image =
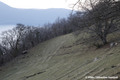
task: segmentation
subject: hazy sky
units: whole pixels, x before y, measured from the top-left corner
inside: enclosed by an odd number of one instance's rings
[[[41,9],[54,8],[67,8],[67,9],[71,7],[73,3],[74,4],[77,0],[0,0],[1,1],[7,4],[12,7],[19,8],[34,8]]]
[[[75,4],[77,0],[0,0],[2,2],[12,7],[17,8],[28,8],[26,9],[31,8],[40,9],[55,8],[63,8],[72,9],[69,7],[73,6],[74,2]],[[2,27],[0,24],[0,34],[2,31],[9,30],[7,29],[12,27],[14,26],[9,27],[11,26],[6,26],[6,27],[2,25]]]

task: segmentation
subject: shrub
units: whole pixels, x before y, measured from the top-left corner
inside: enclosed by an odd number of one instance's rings
[[[93,43],[93,47],[94,45],[96,48],[100,48],[104,45],[103,44],[97,43]]]

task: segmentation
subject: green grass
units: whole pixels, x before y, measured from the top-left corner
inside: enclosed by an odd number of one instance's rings
[[[73,34],[69,34],[58,37],[55,38],[44,42],[29,50],[29,53],[25,55],[22,55],[16,58],[10,62],[1,67],[0,76],[0,80],[85,80],[85,77],[88,76],[111,76],[115,75],[120,77],[120,74],[117,73],[120,72],[120,44],[112,48],[109,48],[109,46],[104,46],[103,48],[97,49],[93,46],[91,46],[92,41],[87,41],[87,44],[85,40],[85,39],[89,38],[89,35],[84,33],[81,34],[75,37]],[[109,35],[109,41],[112,41],[111,37],[113,36],[111,35]],[[97,62],[96,60],[95,62],[95,58],[98,58]],[[113,37],[117,40],[115,36]],[[114,66],[113,68],[111,67]]]

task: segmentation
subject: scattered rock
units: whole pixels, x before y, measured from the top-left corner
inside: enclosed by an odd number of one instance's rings
[[[118,42],[114,42],[110,43],[110,48],[111,48],[118,45]]]
[[[94,61],[97,61],[98,59],[98,57],[94,58]]]
[[[111,66],[111,68],[115,68],[117,66],[112,65],[114,66]]]
[[[28,52],[29,51],[26,50],[22,51],[22,54],[27,54]]]

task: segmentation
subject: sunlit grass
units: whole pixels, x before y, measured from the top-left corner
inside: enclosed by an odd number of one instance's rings
[[[25,55],[22,55],[13,60],[2,67],[1,66],[2,71],[0,71],[0,80],[85,80],[85,77],[88,76],[110,76],[114,75],[118,76],[118,74],[116,73],[120,72],[120,46],[119,44],[111,49],[108,45],[108,47],[103,47],[99,49],[97,49],[93,46],[91,46],[91,43],[95,42],[93,41],[87,41],[87,43],[86,44],[85,38],[87,38],[88,39],[90,35],[89,35],[86,33],[82,33],[76,37],[72,34],[69,34],[58,37],[55,38],[44,42],[29,50],[29,53]],[[110,34],[108,38],[109,41],[112,41],[113,38],[118,41],[119,36],[111,36],[114,34]],[[97,60],[94,59],[97,58]]]

